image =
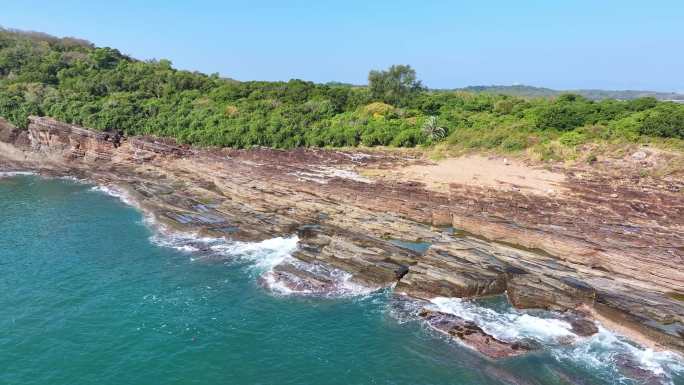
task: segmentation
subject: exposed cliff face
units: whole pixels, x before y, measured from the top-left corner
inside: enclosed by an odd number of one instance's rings
[[[335,269],[349,273],[354,281],[374,287],[397,286],[394,291],[425,300],[435,297],[477,297],[506,293],[515,307],[566,310],[588,307],[607,317],[637,328],[662,344],[684,351],[684,281],[683,256],[684,200],[681,181],[643,181],[575,170],[567,171],[566,194],[559,196],[541,196],[515,192],[499,192],[453,184],[448,192],[430,191],[422,183],[364,178],[354,172],[364,168],[389,169],[423,161],[381,153],[357,153],[322,150],[198,150],[151,138],[121,138],[114,133],[99,133],[46,118],[31,118],[28,131],[19,130],[0,120],[0,168],[34,169],[49,174],[76,174],[103,183],[113,183],[127,190],[143,208],[163,223],[174,228],[242,240],[259,240],[297,232],[301,243],[294,256],[298,262],[279,265],[268,278],[297,291],[319,293],[336,290]],[[431,245],[427,251],[409,248],[393,240],[421,242]],[[449,319],[449,331],[464,327],[459,320]]]

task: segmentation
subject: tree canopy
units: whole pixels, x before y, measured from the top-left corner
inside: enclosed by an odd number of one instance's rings
[[[408,65],[392,65],[388,70],[371,70],[368,76],[368,85],[370,93],[372,99],[393,105],[400,106],[406,106],[412,97],[424,90],[420,80],[417,79],[416,71]]]
[[[564,138],[562,143],[576,145],[592,138],[636,141],[649,137],[684,139],[684,105],[644,98],[627,101],[608,100],[594,101],[575,95],[532,99],[492,94],[426,90],[410,66],[397,65],[382,71],[370,71],[368,87],[337,83],[320,84],[296,79],[285,82],[239,81],[195,72],[176,70],[168,60],[138,61],[113,48],[97,47],[86,41],[73,38],[57,38],[40,33],[0,30],[0,115],[20,127],[26,128],[29,115],[47,116],[99,130],[122,130],[129,134],[147,134],[174,138],[185,143],[209,146],[247,147],[255,145],[288,148],[300,146],[413,146],[443,141],[468,148],[495,148],[512,151]]]

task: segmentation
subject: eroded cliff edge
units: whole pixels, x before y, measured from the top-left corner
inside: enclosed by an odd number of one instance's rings
[[[516,188],[504,191],[452,183],[444,189],[432,189],[424,183],[382,177],[383,172],[425,161],[395,154],[300,149],[285,151],[267,149],[235,150],[194,149],[156,138],[132,137],[124,138],[114,133],[100,133],[46,118],[31,117],[28,130],[19,130],[0,120],[0,170],[34,170],[45,174],[81,176],[104,184],[113,183],[129,192],[143,209],[165,224],[181,230],[193,231],[240,240],[260,240],[297,232],[301,241],[294,256],[298,262],[325,267],[319,275],[289,262],[275,269],[273,275],[283,284],[315,291],[330,290],[334,283],[326,277],[325,268],[344,270],[365,285],[380,287],[396,285],[394,290],[416,298],[485,296],[505,293],[516,307],[589,311],[642,333],[662,345],[684,352],[684,184],[681,179],[644,177],[637,168],[626,168],[611,172],[587,169],[564,169],[563,194],[530,194]],[[362,177],[356,171],[372,169],[377,178]],[[407,247],[406,242],[417,242],[418,247]]]

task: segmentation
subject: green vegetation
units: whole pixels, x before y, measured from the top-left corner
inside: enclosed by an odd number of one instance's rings
[[[549,98],[558,96],[565,93],[571,93],[579,95],[592,100],[614,99],[627,100],[650,97],[660,100],[669,100],[673,101],[684,102],[684,95],[679,93],[667,92],[624,90],[581,89],[565,91],[561,91],[547,88],[522,85],[513,85],[509,86],[495,85],[490,86],[470,86],[458,90],[462,91],[477,93],[488,93],[530,98],[543,97]]]
[[[593,101],[578,95],[567,94],[551,99],[544,98],[530,99],[495,94],[426,90],[417,79],[415,71],[408,66],[394,66],[386,71],[370,71],[368,88],[337,83],[317,84],[300,80],[285,82],[240,82],[211,75],[174,69],[168,60],[137,61],[112,48],[99,48],[86,41],[70,38],[55,38],[44,34],[0,30],[0,115],[20,127],[26,127],[28,115],[50,116],[63,121],[101,130],[121,130],[134,135],[147,134],[171,137],[185,143],[213,146],[247,147],[257,145],[285,148],[300,146],[387,146],[408,147],[438,143],[456,149],[486,149],[511,152],[534,148],[542,158],[552,158],[559,153],[558,148],[573,148],[592,141],[623,142],[659,141],[680,146],[684,135],[684,105],[645,98],[623,101],[609,100]]]

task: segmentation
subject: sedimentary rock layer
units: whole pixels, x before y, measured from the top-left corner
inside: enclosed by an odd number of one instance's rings
[[[541,196],[520,191],[502,191],[452,184],[447,192],[431,190],[419,181],[397,181],[389,178],[361,176],[364,169],[388,170],[427,161],[396,153],[299,149],[286,151],[260,148],[248,150],[199,149],[156,138],[122,136],[117,133],[100,133],[50,119],[31,117],[28,130],[19,130],[0,120],[0,169],[31,169],[49,175],[75,175],[125,189],[141,208],[165,225],[181,230],[250,241],[297,233],[301,242],[293,257],[303,264],[287,262],[273,271],[271,278],[290,286],[323,292],[335,286],[324,272],[336,269],[350,273],[355,282],[377,287],[396,286],[396,291],[425,300],[436,296],[477,297],[506,293],[516,307],[564,310],[587,306],[604,316],[638,329],[659,343],[684,351],[684,268],[684,197],[681,177],[643,177],[638,169],[624,168],[611,172],[588,168],[562,169],[566,176],[562,194]],[[317,274],[298,268],[308,264],[322,267]],[[426,250],[412,245],[432,245]]]

